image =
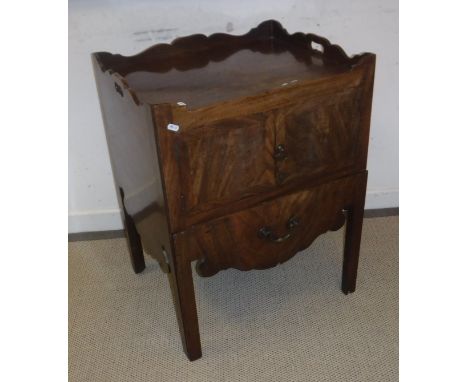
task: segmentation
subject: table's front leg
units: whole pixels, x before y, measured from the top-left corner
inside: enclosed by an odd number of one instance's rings
[[[187,254],[182,248],[178,248],[173,256],[170,256],[170,268],[169,277],[181,337],[184,351],[191,362],[202,357],[196,304],[192,274],[191,260]]]

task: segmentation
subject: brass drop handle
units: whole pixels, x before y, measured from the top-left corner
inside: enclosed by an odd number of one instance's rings
[[[296,217],[292,217],[286,222],[286,227],[289,232],[283,236],[279,236],[273,232],[272,228],[265,226],[259,229],[258,234],[259,237],[268,241],[276,243],[280,243],[283,242],[291,237],[294,229],[296,227],[299,225],[299,219]]]
[[[282,144],[278,144],[275,148],[274,150],[273,157],[278,160],[285,160],[287,157],[286,149],[284,145]]]

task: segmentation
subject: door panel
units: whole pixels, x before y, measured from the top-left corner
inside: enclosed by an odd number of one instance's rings
[[[178,149],[180,153],[178,164],[183,174],[181,178],[186,212],[191,213],[212,208],[220,204],[235,200],[270,189],[275,186],[275,171],[272,150],[274,139],[274,121],[272,115],[260,113],[251,115],[214,121],[191,127],[177,136]]]
[[[276,126],[276,172],[277,182],[281,184],[290,180],[312,175],[327,174],[354,167],[359,157],[359,147],[360,103],[360,93],[359,88],[349,88],[341,92],[328,95],[320,99],[303,99],[291,106],[277,111]],[[282,154],[278,154],[278,147],[283,150]]]

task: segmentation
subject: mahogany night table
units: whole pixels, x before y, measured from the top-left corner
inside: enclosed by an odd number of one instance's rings
[[[122,213],[133,269],[137,274],[145,268],[143,249],[158,261],[170,282],[184,350],[191,361],[202,357],[191,263],[196,260],[196,272],[205,278],[230,267],[241,270],[266,269],[284,262],[311,244],[317,236],[329,230],[338,230],[346,223],[341,289],[345,294],[355,291],[367,179],[366,167],[375,63],[375,54],[365,53],[350,57],[338,46],[319,36],[301,33],[289,34],[277,21],[269,20],[242,36],[215,34],[208,37],[200,34],[179,38],[169,44],[159,44],[131,57],[104,52],[94,53],[92,57],[114,177]]]

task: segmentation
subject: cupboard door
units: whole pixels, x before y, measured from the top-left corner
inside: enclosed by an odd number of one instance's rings
[[[167,145],[175,156],[178,175],[178,184],[174,183],[171,192],[177,187],[181,206],[180,210],[182,215],[190,215],[221,206],[227,203],[270,190],[275,186],[275,166],[272,154],[274,139],[274,117],[266,112],[210,121],[205,120],[202,124],[181,125],[178,133],[167,132]]]
[[[295,179],[311,176],[327,175],[359,167],[360,133],[361,116],[360,103],[361,93],[359,88],[349,88],[336,93],[329,94],[319,98],[303,99],[299,100],[291,106],[278,110],[276,120],[276,140],[274,154],[276,161],[276,177],[279,184]]]

